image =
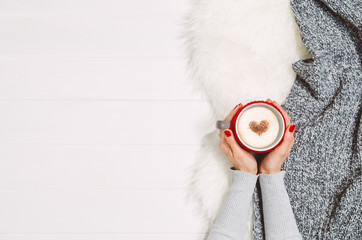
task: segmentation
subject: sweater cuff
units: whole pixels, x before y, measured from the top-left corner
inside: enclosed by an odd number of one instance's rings
[[[279,186],[283,186],[284,184],[284,177],[286,173],[284,170],[279,172],[271,174],[259,174],[259,178],[260,184],[265,186],[268,185]]]
[[[240,188],[245,189],[245,187],[250,188],[254,188],[256,184],[257,178],[258,180],[259,175],[255,175],[244,171],[238,170],[237,170],[232,167],[232,168],[229,169],[230,172],[232,177],[232,183],[230,184],[236,188]]]

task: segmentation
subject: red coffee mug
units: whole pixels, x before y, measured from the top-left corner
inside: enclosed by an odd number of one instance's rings
[[[224,121],[218,120],[216,124],[216,128],[224,130],[225,129],[229,129],[233,132],[236,139],[240,146],[252,152],[257,153],[263,153],[272,151],[275,148],[282,142],[286,129],[286,122],[284,117],[281,111],[272,104],[268,102],[259,100],[257,101],[253,101],[248,103],[239,109],[234,116],[231,121]],[[278,120],[279,126],[279,130],[277,136],[273,142],[265,147],[261,148],[257,148],[249,145],[242,139],[237,128],[239,121],[241,115],[247,110],[251,108],[257,106],[261,106],[270,109],[274,113]]]

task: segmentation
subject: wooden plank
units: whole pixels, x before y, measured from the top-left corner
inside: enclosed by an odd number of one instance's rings
[[[187,81],[186,70],[186,59],[180,58],[159,58],[155,57],[145,58],[137,58],[127,57],[123,58],[61,57],[52,58],[44,57],[0,57],[0,99],[104,99],[147,99],[178,100],[182,99],[191,100],[202,100],[201,96],[195,93],[192,88],[191,81]]]
[[[188,6],[189,5],[187,1],[173,0],[155,0],[151,1],[145,0],[134,0],[130,1],[122,0],[60,0],[49,0],[45,1],[41,0],[11,1],[0,1],[0,16],[24,16],[32,15],[36,16],[47,15],[66,15],[105,14],[105,15],[112,14],[128,14],[133,13],[156,14],[178,14],[183,13]]]
[[[199,145],[110,145],[106,146],[90,145],[57,145],[53,146],[45,145],[0,145],[0,188],[186,188],[191,172],[191,166],[196,156]]]
[[[215,123],[211,120],[210,107],[206,101],[85,101],[31,101],[1,100],[0,105],[0,144],[19,144],[23,143],[34,144],[199,144],[202,137],[207,133],[215,130]]]
[[[0,22],[0,54],[5,55],[31,55],[62,56],[149,56],[184,57],[185,53],[183,47],[181,46],[183,42],[180,38],[181,27],[181,20],[179,16],[133,14],[133,15],[80,16],[49,17],[27,18],[2,18]]]
[[[0,240],[202,240],[205,238],[205,234],[182,234],[176,233],[174,234],[0,234]]]
[[[191,206],[185,202],[186,191],[182,189],[141,189],[99,189],[69,190],[9,189],[0,189],[0,228],[2,233],[118,233],[144,233],[148,234],[155,233],[159,234],[178,233],[205,233],[207,229],[206,222],[194,214]]]

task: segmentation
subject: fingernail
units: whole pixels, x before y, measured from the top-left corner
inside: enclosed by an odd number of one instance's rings
[[[225,135],[228,137],[232,136],[231,135],[231,132],[228,130],[224,130]]]
[[[242,103],[240,103],[238,104],[234,107],[234,109],[240,105]]]
[[[295,129],[295,125],[293,124],[289,129],[290,132],[293,132]]]

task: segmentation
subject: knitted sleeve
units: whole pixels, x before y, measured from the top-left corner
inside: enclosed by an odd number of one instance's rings
[[[303,239],[298,229],[291,206],[289,198],[284,184],[284,180],[285,170],[277,173],[271,174],[260,174],[259,179],[261,188],[264,220],[266,240],[298,240]]]
[[[238,170],[231,169],[230,170],[232,178],[231,184],[227,192],[226,197],[213,224],[208,236],[207,240],[226,240],[241,239],[244,235],[246,231],[246,227],[248,216],[249,208],[251,205],[252,197],[258,176],[253,174]]]

